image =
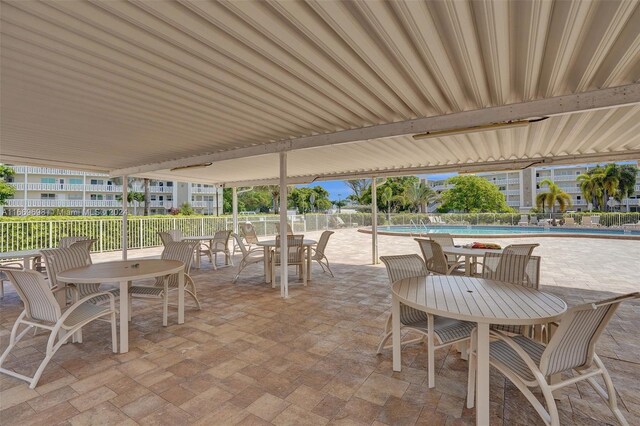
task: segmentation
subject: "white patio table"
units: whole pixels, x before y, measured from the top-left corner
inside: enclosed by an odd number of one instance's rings
[[[465,258],[465,274],[468,276],[472,276],[474,271],[471,270],[477,263],[478,257],[483,258],[488,253],[502,253],[503,249],[479,249],[462,247],[450,246],[444,246],[442,247],[444,254],[451,255],[460,256]]]
[[[32,269],[32,260],[40,256],[40,249],[35,249],[33,250],[26,250],[0,253],[0,260],[22,259],[22,262],[25,269]]]
[[[265,252],[264,257],[264,261],[265,283],[271,283],[271,249],[276,247],[276,239],[271,240],[266,240],[260,241],[255,245],[259,246],[264,247]],[[317,240],[307,239],[303,239],[303,246],[306,250],[307,272],[307,281],[311,281],[311,256],[311,249],[313,245],[317,244]]]
[[[159,277],[166,277],[173,274],[178,274],[178,324],[184,323],[184,263],[176,260],[144,259],[139,260],[117,261],[98,263],[65,271],[57,275],[58,280],[67,283],[81,284],[86,283],[119,283],[120,289],[120,301],[119,305],[120,319],[120,353],[128,353],[128,319],[129,315],[128,290],[130,281]]]
[[[401,303],[430,314],[477,323],[478,329],[477,360],[476,425],[489,426],[489,328],[491,324],[529,325],[544,324],[558,320],[567,309],[565,302],[556,296],[527,287],[478,278],[459,276],[421,276],[396,281],[392,286],[393,371],[401,371],[400,322],[400,307]]]

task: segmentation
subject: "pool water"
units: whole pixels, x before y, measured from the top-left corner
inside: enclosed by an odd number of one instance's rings
[[[559,227],[514,226],[466,225],[457,225],[413,226],[394,225],[390,226],[378,226],[379,232],[385,232],[401,234],[414,234],[412,235],[435,233],[446,233],[463,236],[467,235],[471,236],[476,235],[500,235],[547,234],[581,235],[624,236],[636,236],[640,237],[640,230],[630,230],[603,228],[577,228]]]

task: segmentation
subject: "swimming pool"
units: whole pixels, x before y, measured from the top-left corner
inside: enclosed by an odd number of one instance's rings
[[[448,233],[455,237],[489,236],[494,237],[513,238],[531,236],[583,237],[588,238],[607,238],[640,239],[640,230],[631,230],[604,228],[545,227],[529,226],[503,226],[481,225],[432,225],[428,226],[422,225],[415,226],[391,225],[391,226],[378,226],[378,233],[384,235],[425,236],[431,233]],[[371,228],[367,228],[360,231],[371,234]]]

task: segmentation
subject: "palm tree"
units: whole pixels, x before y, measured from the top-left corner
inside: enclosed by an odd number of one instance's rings
[[[148,216],[149,214],[150,202],[150,187],[149,189],[150,179],[148,178],[144,178],[143,181],[144,194],[143,198],[144,204],[144,216]]]
[[[602,198],[602,206],[605,211],[609,210],[607,202],[610,197],[618,197],[620,178],[620,167],[614,163],[611,163],[606,166],[604,170],[604,178],[602,182],[603,191]]]
[[[382,188],[381,187],[380,198],[383,203],[387,204],[387,213],[388,219],[390,222],[391,202],[394,198],[393,194],[393,191],[391,187],[387,185]]]
[[[407,204],[411,206],[411,208],[417,210],[419,213],[423,213],[422,208],[431,202],[436,201],[438,197],[437,193],[424,182],[423,180],[408,187],[404,193],[404,198]]]
[[[583,196],[587,202],[592,204],[592,207],[597,209],[600,200],[602,196],[602,188],[600,184],[601,178],[600,174],[592,173],[586,173],[578,176],[577,179],[581,192]]]
[[[545,179],[540,182],[540,186],[547,185],[549,189],[548,192],[541,192],[536,197],[536,203],[539,208],[542,207],[543,213],[545,205],[550,209],[552,214],[554,211],[554,207],[556,203],[559,205],[561,213],[565,211],[567,207],[572,205],[571,196],[561,189],[552,181],[548,179]]]

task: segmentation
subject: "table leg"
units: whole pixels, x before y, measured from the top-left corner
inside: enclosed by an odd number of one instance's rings
[[[397,297],[394,294],[392,297],[392,335],[393,371],[401,372],[401,341],[400,308],[400,303]]]
[[[467,276],[471,276],[471,264],[472,266],[471,256],[465,256],[465,275]]]
[[[265,283],[268,283],[267,284],[271,283],[271,258],[270,260],[271,252],[270,247],[266,246],[264,248],[264,263]]]
[[[199,242],[197,246],[196,245],[195,256],[195,268],[197,269],[201,269],[201,258],[200,254],[201,246]]]
[[[312,255],[312,251],[311,246],[307,246],[306,249],[306,256],[307,278],[306,276],[307,281],[311,281],[312,260],[311,259]]]
[[[178,324],[184,324],[184,318],[185,296],[185,285],[184,272],[182,269],[178,274]]]
[[[128,331],[129,309],[128,281],[121,281],[120,284],[120,304],[119,308],[120,314],[120,348],[119,346],[120,353],[125,353],[129,351],[128,344]]]
[[[476,372],[477,376],[476,381],[476,425],[481,426],[489,425],[490,401],[489,395],[490,391],[489,358],[489,323],[478,323],[477,350],[477,354],[476,363],[477,367]]]

